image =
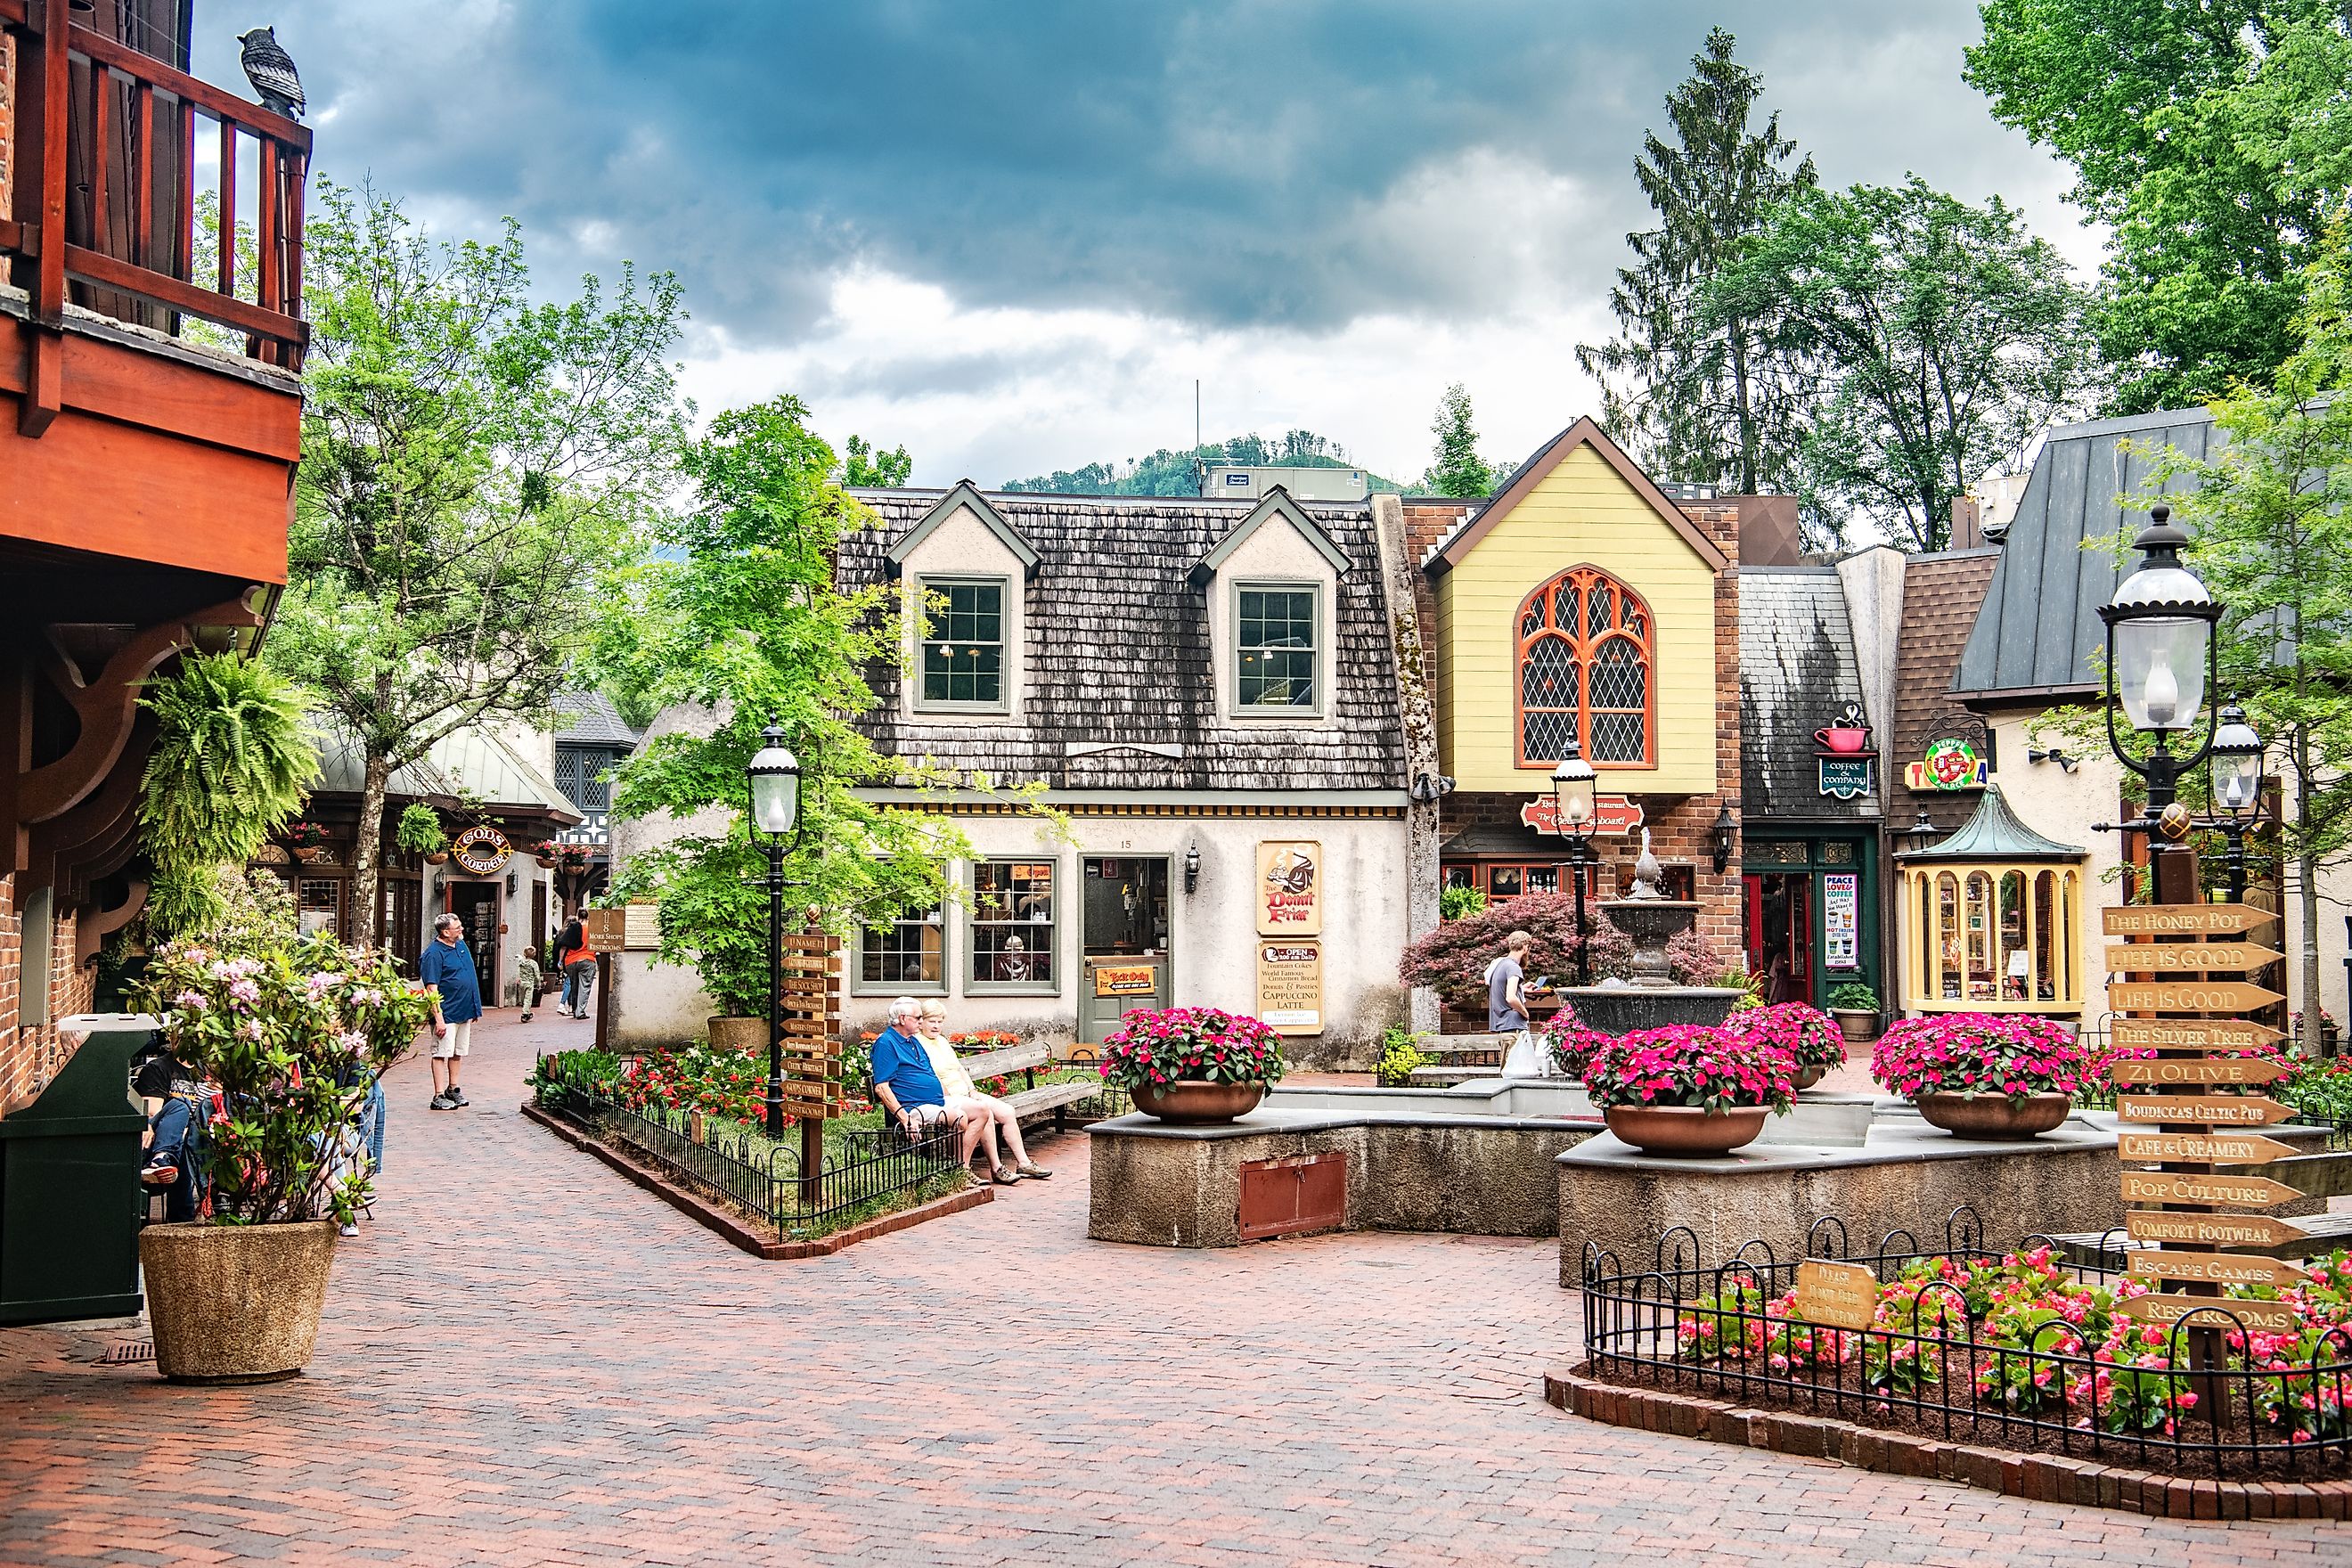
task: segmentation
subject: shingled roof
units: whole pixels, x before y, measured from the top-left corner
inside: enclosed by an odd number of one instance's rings
[[[597,690],[557,692],[551,704],[559,721],[553,738],[558,744],[593,745],[634,749],[639,738],[638,732],[627,724],[609,697]]]
[[[1741,812],[1748,820],[1832,820],[1875,818],[1879,814],[1878,792],[1848,801],[1820,794],[1815,731],[1829,724],[1845,705],[1864,703],[1852,629],[1842,582],[1834,567],[1740,568]]]
[[[1026,684],[1017,718],[982,725],[946,724],[900,713],[900,670],[883,665],[868,672],[879,703],[855,721],[881,752],[1021,783],[1041,780],[1056,790],[1402,790],[1407,783],[1383,578],[1369,506],[1300,505],[1349,562],[1339,584],[1328,718],[1317,723],[1233,723],[1221,715],[1213,673],[1208,594],[1187,576],[1255,504],[1181,498],[1077,498],[991,491],[987,500],[1037,552],[1039,569],[1025,588]],[[845,589],[885,581],[887,552],[930,512],[944,492],[935,489],[857,490],[881,524],[844,538],[837,572]]]

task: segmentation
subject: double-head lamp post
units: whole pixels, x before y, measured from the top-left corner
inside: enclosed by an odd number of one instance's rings
[[[765,1131],[771,1138],[782,1139],[784,1129],[782,1058],[782,1035],[781,945],[782,931],[783,865],[789,836],[794,835],[798,821],[801,765],[784,743],[784,731],[772,722],[761,731],[762,746],[747,767],[752,826],[767,837],[769,910],[769,1075],[766,1088]]]
[[[1591,985],[1589,940],[1586,926],[1584,867],[1590,840],[1597,826],[1597,775],[1591,763],[1583,759],[1578,741],[1572,735],[1567,742],[1567,752],[1551,774],[1558,832],[1568,842],[1570,875],[1573,883],[1575,920],[1578,937],[1578,971],[1580,985]]]

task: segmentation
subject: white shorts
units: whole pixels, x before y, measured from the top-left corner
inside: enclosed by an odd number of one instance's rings
[[[940,1104],[926,1104],[902,1107],[904,1118],[914,1126],[919,1128],[948,1120],[951,1113],[948,1106]]]
[[[430,1055],[435,1060],[467,1057],[469,1047],[471,1020],[447,1024],[445,1032],[434,1040]]]

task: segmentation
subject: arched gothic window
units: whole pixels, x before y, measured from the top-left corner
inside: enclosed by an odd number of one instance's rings
[[[1585,758],[1599,767],[1650,765],[1655,762],[1652,657],[1653,622],[1642,598],[1597,568],[1580,566],[1562,573],[1528,595],[1518,609],[1517,634],[1519,764],[1551,767],[1559,760],[1570,737],[1577,739]]]

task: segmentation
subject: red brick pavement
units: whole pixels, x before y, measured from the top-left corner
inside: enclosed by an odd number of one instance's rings
[[[198,1392],[88,1360],[103,1341],[51,1329],[0,1332],[0,1562],[142,1563],[1335,1563],[1708,1562],[2077,1565],[2352,1561],[2352,1535],[2318,1523],[2190,1524],[2020,1502],[1966,1489],[1586,1424],[1541,1404],[1540,1373],[1574,1344],[1574,1309],[1542,1244],[1370,1235],[1289,1241],[1213,1254],[1087,1243],[1083,1139],[1051,1140],[1041,1152],[1061,1176],[972,1212],[807,1263],[758,1263],[513,1113],[534,1041],[584,1039],[587,1026],[545,1016],[483,1027],[471,1066],[472,1110],[429,1113],[424,1064],[397,1068],[382,1216],[343,1248],[314,1364],[305,1378],[261,1388]]]

